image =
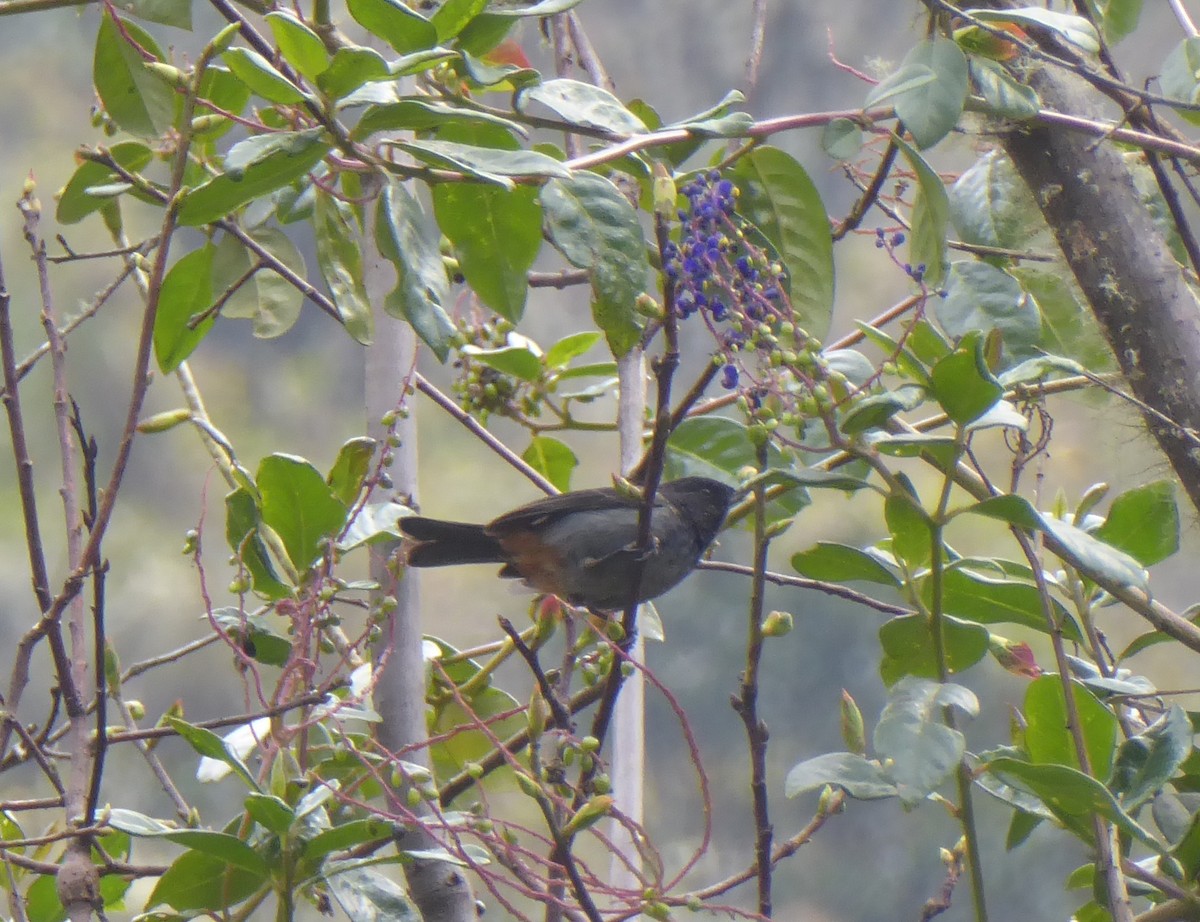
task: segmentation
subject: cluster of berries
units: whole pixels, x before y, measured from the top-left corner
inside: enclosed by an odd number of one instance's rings
[[[716,338],[718,350],[715,360],[722,364],[721,383],[729,391],[738,388],[745,373],[758,382],[748,392],[758,391],[761,375],[746,368],[745,356],[756,355],[760,364],[772,364],[771,356],[804,350],[810,342],[806,333],[795,326],[791,306],[786,295],[787,275],[780,262],[772,260],[766,248],[751,241],[756,233],[736,212],[737,187],[715,170],[697,176],[680,189],[689,206],[677,212],[681,227],[680,243],[668,243],[663,255],[665,273],[674,286],[674,310],[682,320],[699,313]]]

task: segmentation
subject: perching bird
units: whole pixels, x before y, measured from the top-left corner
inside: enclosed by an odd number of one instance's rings
[[[484,525],[443,521],[412,515],[399,519],[400,530],[417,542],[407,549],[408,566],[431,567],[473,563],[501,563],[500,577],[519,578],[536,590],[554,595],[570,604],[602,611],[619,610],[632,602],[638,570],[637,536],[640,500],[610,488],[571,492],[541,499],[507,513]],[[705,477],[687,477],[662,484],[656,493],[651,522],[650,548],[645,554],[636,591],[636,602],[655,598],[675,586],[692,571],[721,528],[735,494],[733,487]]]

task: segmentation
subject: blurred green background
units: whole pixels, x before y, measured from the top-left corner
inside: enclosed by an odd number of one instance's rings
[[[94,5],[0,19],[0,249],[24,357],[42,341],[36,283],[14,204],[31,171],[44,207],[43,232],[49,240],[61,231],[77,252],[110,245],[97,217],[64,229],[54,225],[52,197],[74,171],[73,149],[102,140],[91,126],[91,46],[100,11]],[[203,529],[207,583],[217,605],[230,603],[222,501],[225,487],[192,429],[139,438],[104,555],[111,561],[107,615],[125,665],[206,634],[195,566],[180,553],[187,529]],[[271,451],[294,452],[326,470],[342,441],[364,432],[361,351],[320,312],[307,305],[298,326],[278,341],[256,341],[243,321],[220,321],[190,361],[212,417],[249,468]],[[713,846],[692,875],[695,882],[724,877],[751,862],[752,835],[743,726],[728,705],[743,658],[747,585],[741,576],[701,572],[659,602],[668,641],[650,646],[649,664],[690,715],[715,795]],[[873,725],[884,697],[877,671],[879,614],[825,596],[773,590],[767,605],[795,613],[796,630],[768,644],[761,701],[771,733],[771,797],[776,836],[784,839],[811,818],[816,795],[786,801],[782,777],[796,761],[839,748],[838,700],[849,689]],[[778,918],[847,922],[913,917],[942,884],[938,847],[954,845],[958,827],[932,803],[906,815],[894,802],[852,804],[777,874]],[[751,4],[717,0],[589,0],[578,10],[623,99],[646,98],[669,120],[703,109],[742,82]],[[917,4],[883,0],[771,3],[766,53],[748,109],[759,116],[856,107],[867,92],[863,84],[831,64],[828,53],[870,73],[898,60],[920,34]],[[1052,403],[1055,436],[1040,493],[1043,506],[1062,488],[1072,498],[1098,479],[1120,488],[1169,475],[1135,418],[1122,405],[1061,397]],[[487,518],[535,496],[534,489],[434,407],[419,403],[422,504],[426,512],[444,517]],[[1061,889],[1066,872],[1086,859],[1073,839],[1043,827],[1013,856],[1002,855],[1008,814],[980,796],[994,919],[1063,918],[1086,897]],[[88,429],[99,441],[105,477],[124,414],[139,307],[133,293],[124,291],[70,341],[70,383]],[[647,819],[671,867],[694,849],[703,824],[682,735],[666,703],[651,691]],[[462,648],[493,638],[498,614],[522,623],[529,596],[477,567],[422,576],[427,629]],[[249,706],[226,649],[214,647],[127,687],[152,719],[178,697],[196,720],[240,711]],[[35,617],[11,456],[0,451],[0,650],[9,650]],[[838,335],[905,296],[909,283],[863,239],[838,246]],[[878,539],[879,500],[820,494],[773,550],[773,565],[786,571],[791,554],[818,539],[860,544]],[[55,448],[49,418],[49,366],[43,362],[23,386],[53,574],[63,574]],[[984,715],[967,731],[969,741],[1000,740],[1025,685],[987,660],[961,678],[984,700]],[[581,292],[534,291],[523,331],[544,344],[589,322]],[[844,214],[855,193],[810,130],[774,139],[806,164],[834,216]],[[1135,84],[1154,71],[1176,39],[1164,5],[1155,4],[1119,55]],[[152,814],[168,816],[169,806],[129,748],[112,752],[106,797]],[[112,264],[85,262],[59,266],[52,277],[58,312],[72,315],[111,279]],[[1184,551],[1155,572],[1155,596],[1180,611],[1195,599],[1196,526],[1187,519]],[[179,742],[162,745],[188,797],[216,824],[236,791],[196,784],[191,753]],[[601,433],[568,438],[581,460],[574,486],[603,485],[616,465],[615,439]],[[1161,686],[1194,684],[1194,667],[1165,646],[1143,653],[1137,662]],[[216,17],[197,1],[195,34],[155,27],[155,34],[183,60],[215,29]],[[182,404],[174,379],[159,377],[152,385],[147,414]],[[0,779],[0,797],[25,796],[35,788],[33,775],[16,771]],[[1106,629],[1116,647],[1143,627],[1115,608]],[[533,25],[518,34],[535,65],[549,70],[549,57]],[[746,563],[746,538],[730,531],[716,555]],[[947,165],[962,167],[977,153],[968,140],[950,141]],[[997,534],[951,534],[963,550],[987,548]],[[526,678],[513,668],[500,678],[521,700]],[[499,422],[492,428],[521,451],[525,437]],[[967,918],[970,896],[961,891],[948,918]],[[25,720],[37,720],[44,695],[27,695]],[[424,369],[443,387],[450,379],[426,354]],[[128,209],[132,237],[147,229],[136,209]],[[39,660],[42,689],[50,670]],[[1041,662],[1049,653],[1032,637]]]

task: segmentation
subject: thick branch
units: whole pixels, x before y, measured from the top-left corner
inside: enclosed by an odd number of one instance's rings
[[[1146,424],[1164,451],[1196,507],[1200,509],[1200,453],[1196,452],[1191,434],[1200,429],[1200,402],[1194,384],[1200,377],[1200,312],[1181,271],[1142,203],[1121,154],[1109,145],[1099,145],[1074,132],[1035,126],[1007,135],[1003,145],[1032,191],[1136,395],[1175,423],[1147,415]],[[1030,80],[1033,86],[1052,109],[1087,114],[1088,104],[1076,79],[1042,70]]]

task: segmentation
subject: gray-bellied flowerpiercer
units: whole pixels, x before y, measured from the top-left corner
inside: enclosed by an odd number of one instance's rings
[[[611,488],[578,491],[552,496],[515,509],[483,525],[443,521],[419,516],[402,517],[398,523],[402,531],[416,542],[407,549],[407,565],[415,567],[433,567],[473,563],[500,563],[500,577],[523,579],[529,586],[575,605],[609,612],[630,604],[639,563],[637,543],[640,500]],[[721,528],[735,494],[733,487],[705,477],[686,477],[660,485],[652,512],[650,547],[642,560],[636,598],[639,602],[655,598],[676,585],[693,570]]]

